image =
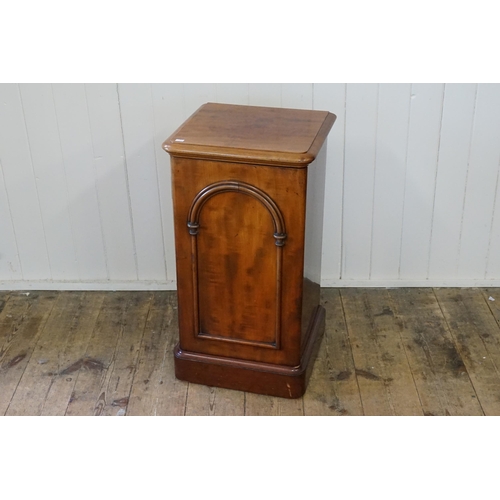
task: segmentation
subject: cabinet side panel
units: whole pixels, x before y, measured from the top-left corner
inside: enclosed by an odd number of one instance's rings
[[[183,160],[171,156],[171,173],[175,247],[178,306],[179,337],[181,349],[188,349],[189,336],[195,329],[193,310],[194,293],[193,289],[191,251],[190,240],[187,230],[188,212],[189,208],[188,204],[192,191],[186,170],[182,168]]]
[[[306,216],[305,239],[304,274],[301,328],[302,332],[302,346],[305,342],[309,324],[314,310],[319,303],[320,299],[321,265],[325,190],[326,156],[327,145],[325,143],[313,163],[309,165],[307,173]]]

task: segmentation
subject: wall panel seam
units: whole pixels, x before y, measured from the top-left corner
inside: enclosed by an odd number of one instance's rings
[[[69,221],[74,253],[76,261],[76,268],[78,271],[78,275],[81,280],[81,274],[79,252],[78,246],[76,243],[74,227],[74,223],[70,208],[70,202],[69,191],[66,167],[62,145],[60,132],[59,119],[56,106],[54,94],[53,83],[50,86],[51,89],[52,103],[54,109],[54,113],[56,120],[57,137],[59,144],[59,150],[61,155],[62,167],[64,174],[64,184],[66,191],[66,197],[67,201],[66,205],[66,209]]]
[[[432,244],[434,224],[435,206],[436,202],[437,184],[439,166],[439,162],[441,150],[441,141],[443,120],[444,108],[444,104],[446,89],[446,84],[443,84],[442,98],[441,103],[440,123],[439,127],[438,138],[438,142],[436,158],[436,163],[434,179],[433,195],[433,199],[431,217],[430,231],[429,240],[429,246],[427,260],[427,267],[426,278],[429,279],[431,256]]]
[[[158,165],[158,157],[156,145],[154,139],[156,136],[156,125],[154,117],[154,107],[153,102],[152,83],[149,84],[150,92],[151,114],[153,133],[153,145],[155,161],[155,175],[157,187],[160,222],[161,239],[163,252],[163,259],[165,275],[165,279],[167,279],[168,275],[167,257],[165,243],[164,227],[163,214],[161,202],[160,184],[159,180]]]
[[[488,272],[489,261],[490,257],[491,243],[495,216],[495,212],[497,201],[498,196],[499,178],[500,160],[500,156],[497,167],[497,174],[495,188],[495,192],[492,213],[489,234],[488,247],[486,257],[485,270],[484,275],[484,279],[486,279]]]
[[[374,149],[373,172],[372,201],[371,225],[370,244],[370,254],[369,271],[368,276],[371,280],[372,272],[373,250],[374,223],[375,203],[376,188],[377,170],[377,156],[378,144],[379,122],[380,100],[380,84],[377,84],[377,102],[376,121],[375,126]]]
[[[343,117],[344,121],[343,126],[343,141],[342,174],[342,184],[341,199],[342,197],[341,208],[340,220],[341,226],[340,231],[341,235],[340,250],[339,277],[339,279],[342,279],[344,274],[344,267],[345,263],[344,260],[345,256],[344,243],[344,228],[345,206],[345,171],[346,135],[347,109],[347,82],[344,86],[344,102]]]
[[[102,218],[101,195],[98,186],[98,181],[96,159],[94,143],[92,136],[92,127],[90,117],[90,113],[88,103],[87,84],[84,84],[85,103],[87,112],[87,119],[89,128],[90,136],[90,144],[92,152],[93,165],[94,181],[94,185],[96,193],[97,204],[99,213],[99,221],[100,225],[102,242],[104,254],[104,260],[106,271],[106,276],[109,281],[110,277],[108,252],[105,235],[103,222]]]
[[[138,258],[137,254],[136,239],[132,211],[129,176],[125,142],[123,126],[123,120],[122,111],[119,88],[119,84],[117,82],[116,89],[119,110],[120,130],[122,140],[123,155],[125,170],[125,176],[127,193],[127,197],[130,221],[132,233],[132,237],[134,258],[135,268],[136,272],[136,276],[139,277]]]
[[[16,230],[13,218],[12,213],[8,191],[1,159],[0,160],[0,169],[2,176],[5,192],[11,226],[13,231],[15,247],[16,247],[17,257],[20,269],[22,279],[24,280],[24,276],[19,248],[17,239]]]
[[[401,212],[401,226],[400,239],[399,252],[398,275],[398,279],[402,278],[401,277],[401,270],[403,241],[404,227],[405,212],[406,200],[406,186],[407,182],[408,160],[409,142],[410,134],[410,130],[412,110],[413,92],[414,88],[412,82],[410,89],[409,99],[408,116],[407,129],[406,140],[405,163],[405,170],[403,182],[403,204]]]
[[[26,122],[26,117],[25,113],[24,104],[21,91],[19,84],[17,84],[18,92],[20,100],[23,117],[24,128],[30,157],[31,171],[33,176],[37,198],[37,202],[43,231],[43,235],[45,244],[45,251],[46,251],[48,267],[49,267],[50,279],[52,279],[52,265],[49,252],[48,247],[45,224],[44,217],[41,208],[40,202],[40,198],[38,186],[37,179],[34,168],[33,156]],[[21,261],[21,255],[20,258]]]
[[[460,262],[461,251],[461,247],[463,232],[463,226],[465,214],[465,208],[467,195],[469,175],[471,154],[472,152],[472,144],[475,130],[476,126],[476,120],[477,102],[479,86],[480,85],[476,84],[476,90],[474,102],[473,119],[470,135],[469,147],[464,191],[463,196],[462,211],[460,227],[460,231],[458,245],[456,268],[455,272],[458,273]]]

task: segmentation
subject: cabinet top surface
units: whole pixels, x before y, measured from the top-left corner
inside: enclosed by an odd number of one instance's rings
[[[318,111],[208,103],[201,107],[187,120],[164,142],[163,147],[171,156],[183,156],[204,159],[302,167],[306,166],[313,160],[323,144],[335,120],[335,115],[326,111]]]

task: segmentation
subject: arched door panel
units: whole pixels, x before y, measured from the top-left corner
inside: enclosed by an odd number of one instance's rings
[[[192,240],[192,271],[194,298],[194,312],[196,333],[199,338],[218,341],[253,345],[266,348],[278,349],[280,345],[281,329],[281,282],[283,245],[286,237],[283,218],[279,209],[270,197],[254,186],[237,181],[222,181],[206,187],[193,200],[188,218],[188,227]]]

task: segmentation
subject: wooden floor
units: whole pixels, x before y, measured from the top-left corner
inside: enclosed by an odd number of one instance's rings
[[[326,331],[306,394],[301,399],[289,400],[190,384],[174,379],[172,348],[178,339],[176,292],[0,292],[0,415],[328,415],[335,416],[370,415],[500,415],[500,289],[411,289],[323,289],[323,303],[327,311]]]

